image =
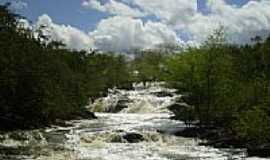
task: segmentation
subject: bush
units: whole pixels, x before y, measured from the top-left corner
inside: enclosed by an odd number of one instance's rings
[[[258,107],[254,107],[254,109],[252,109],[245,111],[237,116],[237,120],[234,121],[234,126],[233,128],[239,138],[244,139],[253,143],[258,144],[265,143],[269,142],[270,138],[270,119],[269,115],[266,114],[266,112]]]

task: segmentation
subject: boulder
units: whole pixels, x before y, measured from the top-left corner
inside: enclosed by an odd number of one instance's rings
[[[123,140],[124,138],[127,142],[132,143],[138,143],[145,140],[143,136],[143,135],[136,133],[125,133],[127,134],[123,135]]]
[[[198,102],[198,98],[195,96],[190,94],[186,94],[181,96],[182,101],[186,103],[186,104],[193,105],[197,103]]]
[[[164,91],[159,91],[161,92],[153,92],[152,94],[158,97],[173,97],[174,96],[173,93],[168,92]]]
[[[196,118],[194,112],[194,107],[189,105],[185,103],[176,103],[174,104],[173,104],[169,106],[168,105],[168,109],[172,112],[173,112],[174,116],[173,115],[172,119],[184,121],[185,125],[189,127],[195,122]]]
[[[175,116],[181,116],[186,110],[186,109],[190,107],[190,106],[185,103],[175,103],[167,107],[170,111],[174,113]]]

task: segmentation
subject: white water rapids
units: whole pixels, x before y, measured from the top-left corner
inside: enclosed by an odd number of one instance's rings
[[[174,93],[175,91],[164,87],[159,83],[152,83],[144,87],[141,85],[136,85],[134,90],[120,90],[116,89],[110,90],[108,96],[97,100],[88,107],[91,111],[100,111],[97,113],[98,119],[94,120],[79,120],[66,122],[70,127],[52,127],[42,131],[23,131],[19,133],[8,133],[0,136],[0,159],[21,160],[21,159],[28,160],[233,160],[231,159],[240,160],[244,159],[251,160],[262,160],[262,158],[257,158],[253,157],[247,158],[244,150],[228,149],[217,149],[210,147],[197,145],[201,140],[190,138],[177,137],[172,134],[186,126],[182,122],[169,119],[171,113],[167,110],[167,106],[174,103],[180,96]],[[137,143],[129,143],[127,138],[123,138],[128,134],[134,134],[141,135],[142,140]],[[108,112],[115,112],[120,105],[121,111],[117,113],[105,113]],[[11,149],[8,153],[2,151],[5,147]]]

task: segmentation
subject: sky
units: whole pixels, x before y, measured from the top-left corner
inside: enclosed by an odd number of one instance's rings
[[[93,48],[102,50],[119,51],[134,49],[144,49],[153,48],[160,44],[169,43],[184,45],[201,45],[213,31],[223,25],[226,30],[226,35],[229,42],[242,44],[250,42],[250,38],[257,35],[265,37],[270,33],[270,0],[56,0],[0,0],[0,4],[11,2],[10,9],[26,17],[27,21],[21,21],[25,26],[36,29],[42,26],[47,26],[45,33],[49,35],[51,39],[64,42],[68,48],[77,49],[86,49]]]

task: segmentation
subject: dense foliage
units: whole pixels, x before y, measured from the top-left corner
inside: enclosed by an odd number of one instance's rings
[[[186,94],[189,98],[188,103],[194,107],[194,111],[192,112],[198,121],[201,127],[220,127],[225,128],[231,132],[235,133],[237,137],[245,140],[252,144],[257,144],[268,143],[270,140],[270,51],[270,38],[263,41],[258,37],[254,38],[252,45],[239,46],[227,44],[225,40],[221,29],[216,31],[202,47],[198,48],[189,48],[184,53],[171,56],[167,61],[166,66],[169,72],[166,76],[166,80],[171,86],[176,88],[181,92]]]
[[[126,58],[120,55],[88,53],[84,51],[73,51],[65,49],[62,43],[56,42],[48,42],[41,32],[37,37],[31,30],[21,28],[18,21],[19,17],[8,10],[6,6],[0,6],[0,129],[17,128],[25,128],[34,127],[51,124],[57,119],[66,119],[73,118],[84,111],[84,107],[89,102],[89,98],[93,99],[106,93],[107,89],[116,86],[128,86],[130,74],[129,73]]]

